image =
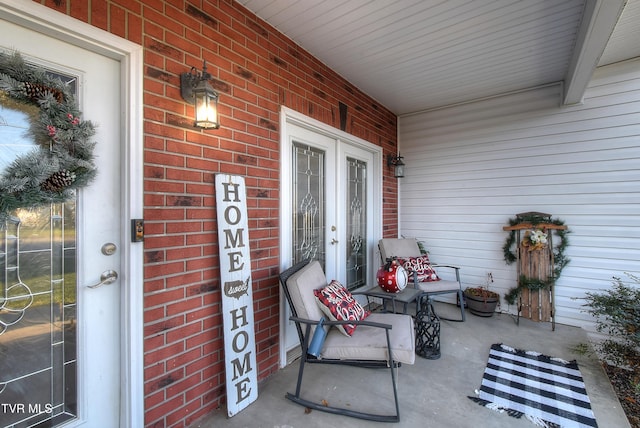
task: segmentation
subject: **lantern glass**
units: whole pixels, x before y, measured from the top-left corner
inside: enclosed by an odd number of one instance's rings
[[[398,157],[395,164],[394,176],[397,178],[401,178],[404,177],[404,170],[405,164],[402,162],[401,157]]]
[[[201,80],[197,86],[193,89],[193,93],[195,102],[195,126],[202,128],[216,129],[220,127],[218,116],[218,95],[209,84],[206,80]]]

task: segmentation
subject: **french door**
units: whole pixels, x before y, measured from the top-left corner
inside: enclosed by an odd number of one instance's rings
[[[127,144],[134,143],[128,121],[134,114],[123,96],[139,83],[125,66],[124,62],[141,59],[141,52],[133,45],[38,4],[8,0],[0,6],[0,49],[7,51],[17,50],[29,64],[60,77],[74,88],[83,120],[91,120],[96,126],[94,153],[99,172],[93,183],[77,192],[75,199],[31,210],[17,209],[0,232],[0,427],[62,426],[69,427],[80,426],[113,427],[138,425],[142,420],[142,400],[132,395],[141,395],[141,369],[133,370],[129,359],[141,356],[141,337],[134,333],[132,319],[141,317],[141,299],[131,292],[131,282],[142,279],[130,265],[136,255],[141,261],[141,249],[127,243],[127,215],[131,215],[130,184],[137,181],[128,160],[138,152]],[[29,127],[18,119],[15,125]],[[11,153],[11,148],[5,147],[3,154]],[[141,140],[134,145],[141,150]],[[132,79],[124,84],[123,76]],[[19,144],[29,144],[28,138]]]
[[[318,260],[323,267],[328,280],[336,279],[351,290],[371,284],[377,269],[377,251],[376,244],[381,235],[381,175],[379,170],[381,163],[381,149],[347,134],[285,109],[283,113],[284,117],[282,152],[282,220],[281,248],[283,268],[305,259]],[[283,349],[282,362],[295,357],[295,353],[287,358],[286,353],[297,346],[298,341],[294,326],[288,319],[290,310],[284,301],[281,306]]]

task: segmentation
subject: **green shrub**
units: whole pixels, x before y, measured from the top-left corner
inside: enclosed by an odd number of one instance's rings
[[[627,284],[617,277],[613,277],[613,285],[609,290],[599,293],[587,293],[587,312],[595,317],[597,331],[606,333],[611,337],[596,345],[597,350],[602,354],[605,359],[616,365],[629,368],[637,374],[640,370],[640,278],[633,275],[628,274],[633,284]]]

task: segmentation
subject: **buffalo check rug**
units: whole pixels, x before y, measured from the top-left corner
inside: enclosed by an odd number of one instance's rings
[[[497,411],[506,412],[511,416],[519,418],[523,416],[540,426],[548,428],[583,427],[597,427],[581,374],[575,361],[568,361],[543,355],[536,352],[518,350],[502,344],[493,344],[491,348],[487,366],[484,373],[480,389],[476,391],[477,396],[469,398],[486,407]]]

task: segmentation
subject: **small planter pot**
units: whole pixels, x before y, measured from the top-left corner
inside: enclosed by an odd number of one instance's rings
[[[487,297],[475,296],[465,293],[465,298],[467,307],[471,313],[477,316],[486,317],[491,317],[494,313],[500,297]]]

